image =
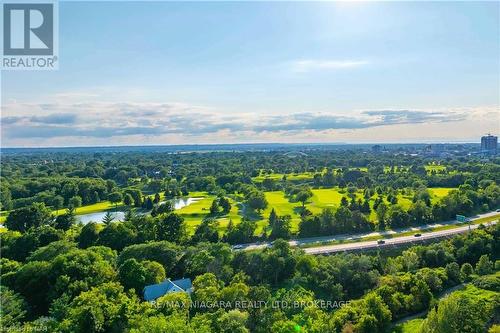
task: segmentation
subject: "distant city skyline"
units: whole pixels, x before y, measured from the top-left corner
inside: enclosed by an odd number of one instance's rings
[[[1,72],[2,147],[23,147],[200,144],[247,143],[429,143],[477,142],[487,133],[498,136],[500,128],[500,2],[330,2],[326,3],[152,2],[63,2],[59,3],[59,71]]]

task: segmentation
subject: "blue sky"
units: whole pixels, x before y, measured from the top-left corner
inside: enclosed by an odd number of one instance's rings
[[[2,146],[33,146],[255,142],[377,142],[474,141],[485,132],[499,133],[500,79],[500,23],[498,2],[391,3],[387,2],[285,3],[132,2],[60,2],[60,62],[58,72],[2,72]]]

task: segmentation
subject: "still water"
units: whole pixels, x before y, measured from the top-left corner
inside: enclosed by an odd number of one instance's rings
[[[75,216],[81,223],[85,224],[91,222],[91,221],[101,223],[103,219],[107,212],[95,212],[97,213],[92,213],[80,215]],[[173,205],[175,210],[181,209],[189,205],[202,199],[203,198],[178,198],[172,199]],[[125,216],[125,211],[117,210],[119,211],[112,211],[110,212],[113,217],[113,221],[122,221]]]

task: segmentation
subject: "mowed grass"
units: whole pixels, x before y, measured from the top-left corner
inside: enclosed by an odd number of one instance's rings
[[[100,212],[111,210],[115,210],[115,204],[108,201],[103,201],[98,203],[82,206],[75,209],[75,215],[81,215]],[[63,214],[67,212],[66,208],[57,210],[53,210],[52,213],[55,217]],[[5,212],[7,213],[0,216],[0,223],[6,222],[5,221],[9,212]],[[122,203],[118,203],[118,209],[124,205]]]
[[[118,208],[123,207],[123,206],[122,202],[117,205],[116,205],[108,201],[103,201],[101,202],[89,205],[79,207],[75,209],[75,214],[78,215],[88,214],[93,213],[111,210],[115,209],[116,207]],[[59,209],[61,210],[56,210],[52,212],[55,216],[61,215],[67,212],[67,209]]]
[[[271,179],[277,181],[281,181],[285,175],[288,181],[310,180],[312,180],[314,176],[315,172],[304,172],[306,173],[284,174],[280,173],[262,174],[256,177],[251,178],[253,181],[259,183],[266,179]]]
[[[201,199],[176,211],[175,212],[184,218],[189,233],[193,234],[196,228],[205,218],[209,217],[211,204],[216,198],[216,196],[203,192],[194,192],[190,193],[189,197],[193,198],[197,198]],[[226,230],[230,220],[236,225],[241,222],[242,218],[241,205],[234,200],[230,198],[231,209],[228,214],[219,216],[216,218],[219,223],[218,229],[220,233]],[[263,231],[263,223],[258,223],[258,231]]]
[[[340,192],[338,188],[332,188],[328,189],[312,189],[313,195],[311,199],[311,203],[306,207],[314,213],[318,213],[325,208],[331,207],[331,208],[339,206],[342,198],[345,194]]]
[[[290,202],[283,191],[274,191],[270,192],[265,192],[266,198],[268,202],[268,207],[261,213],[260,218],[252,218],[258,221],[262,225],[267,225],[267,219],[273,207],[278,215],[290,215],[292,218],[292,230],[296,231],[300,222],[300,213],[302,205],[298,202]],[[310,210],[313,214],[319,214],[324,209],[329,207],[336,209],[340,204],[342,197],[348,194],[339,188],[329,188],[327,189],[312,189],[313,196],[306,204],[306,208]],[[430,189],[433,201],[441,198],[449,193],[453,188],[438,188],[434,189]],[[413,195],[406,195],[398,194],[398,204],[407,209],[411,207]],[[372,209],[369,218],[372,222],[376,222],[376,214]],[[376,194],[370,198],[370,205],[373,209],[373,205],[378,195]],[[363,198],[363,190],[358,190],[356,194],[356,198]]]
[[[431,165],[426,165],[425,168],[428,173],[433,172],[431,171],[435,171],[437,172],[446,170],[446,166],[433,164],[429,164]]]
[[[391,332],[396,333],[419,333],[423,322],[425,320],[422,318],[417,318],[405,322],[396,326],[394,330]]]
[[[200,224],[203,219],[209,215],[209,210],[211,205],[214,198],[211,196],[207,196],[202,198],[198,201],[193,203],[178,210],[176,210],[176,213],[183,217],[187,225],[187,227],[190,232],[194,232],[195,227]]]
[[[300,221],[300,213],[303,205],[299,202],[290,202],[288,198],[285,195],[283,191],[264,192],[269,206],[262,212],[259,220],[262,225],[267,225],[267,219],[273,207],[278,215],[290,215],[292,218],[292,230],[297,232]],[[327,189],[312,189],[313,195],[306,204],[305,207],[314,214],[319,214],[324,209],[329,207],[331,208],[335,208],[339,206],[342,198],[345,194],[341,193],[339,188],[331,188]],[[361,191],[359,195],[362,195]]]
[[[268,227],[268,218],[273,207],[278,215],[290,215],[292,219],[292,230],[297,232],[300,221],[300,215],[302,204],[298,202],[290,202],[283,191],[264,192],[269,206],[259,214],[244,208],[242,205],[233,199],[229,199],[232,205],[231,210],[228,214],[217,217],[219,224],[218,228],[221,233],[225,231],[230,220],[236,225],[241,222],[244,215],[251,220],[258,224],[256,232],[258,235]],[[176,211],[180,215],[184,218],[188,231],[192,234],[203,219],[209,216],[210,207],[216,196],[203,192],[191,192],[187,197],[201,199]],[[347,196],[347,192],[339,188],[328,188],[324,189],[312,189],[313,195],[306,204],[306,208],[310,210],[313,214],[319,214],[324,208],[332,208],[336,209],[339,205],[343,196]],[[75,210],[77,215],[87,214],[111,210],[115,210],[115,205],[107,201],[79,207]],[[431,188],[430,190],[433,202],[448,194],[453,188]],[[398,202],[404,209],[408,209],[412,202],[412,196],[404,196],[398,193]],[[52,212],[55,216],[66,213],[66,209],[61,209]],[[376,222],[376,213],[372,210],[369,217],[372,222]],[[356,198],[363,198],[363,192],[361,189],[356,192]],[[372,208],[377,195],[374,195],[370,200],[370,205]],[[6,214],[0,217],[0,223],[6,220]],[[118,209],[123,208],[123,204],[118,204]],[[160,195],[163,201],[163,192]]]
[[[288,181],[311,181],[314,177],[317,172],[313,172],[291,173],[287,174],[281,173],[268,173],[261,172],[259,176],[253,177],[252,180],[257,183],[261,183],[264,179],[270,179],[276,181],[281,181],[285,175]],[[424,165],[425,170],[429,173],[433,171],[437,172],[441,172],[447,170],[446,166],[434,164]],[[358,170],[364,172],[368,172],[368,167],[351,167],[350,170]],[[387,173],[391,171],[391,166],[384,166],[384,172]],[[393,171],[397,173],[401,171],[401,167],[396,166]],[[403,167],[403,170],[405,170],[409,167]],[[327,171],[325,170],[318,173],[323,173]],[[334,170],[338,170],[337,168]]]
[[[265,195],[268,202],[268,208],[264,211],[263,215],[268,216],[272,209],[274,208],[277,214],[281,216],[282,215],[291,215],[295,214],[295,209],[300,207],[300,203],[293,203],[289,202],[288,198],[286,198],[283,191],[274,191],[270,192],[265,192]]]
[[[454,188],[447,188],[441,187],[439,188],[430,188],[428,189],[432,197],[432,199],[439,199],[447,195],[450,191],[456,189]]]

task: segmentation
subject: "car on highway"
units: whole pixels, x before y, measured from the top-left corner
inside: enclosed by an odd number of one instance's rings
[[[419,233],[415,234],[414,233],[414,237],[421,237],[421,234]]]
[[[385,244],[385,241],[383,240],[379,240],[378,239],[377,244]]]
[[[243,245],[235,245],[231,248],[234,250],[238,250],[243,248]]]

